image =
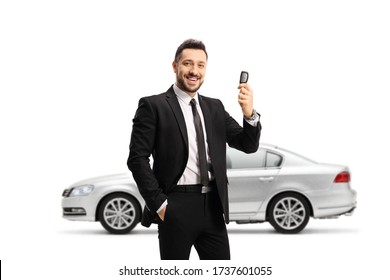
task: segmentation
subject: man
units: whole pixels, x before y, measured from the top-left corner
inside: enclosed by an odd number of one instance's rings
[[[239,84],[238,102],[244,115],[243,128],[226,111],[220,101],[200,95],[198,91],[204,81],[208,56],[204,43],[189,38],[178,47],[172,67],[176,76],[176,83],[163,94],[141,98],[133,122],[128,165],[146,203],[141,223],[148,228],[151,223],[158,223],[160,251],[161,259],[188,259],[193,245],[197,251],[200,259],[230,259],[230,252],[226,226],[229,221],[229,216],[226,165],[226,144],[247,153],[255,152],[258,147],[261,128],[259,116],[253,108],[253,92],[248,84]],[[150,166],[149,157],[153,155],[153,170]]]

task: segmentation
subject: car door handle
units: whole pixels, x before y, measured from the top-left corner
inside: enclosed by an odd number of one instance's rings
[[[270,176],[271,177],[260,177],[259,180],[263,182],[270,182],[274,180],[274,177]]]

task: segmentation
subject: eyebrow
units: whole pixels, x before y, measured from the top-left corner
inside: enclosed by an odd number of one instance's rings
[[[197,62],[191,59],[185,59],[181,62],[183,63],[188,62],[200,64],[206,64],[206,62],[204,61],[197,61]]]

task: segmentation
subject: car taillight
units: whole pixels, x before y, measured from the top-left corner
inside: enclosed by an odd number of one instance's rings
[[[346,183],[350,182],[350,173],[345,171],[340,173],[335,177],[334,182],[335,183]]]

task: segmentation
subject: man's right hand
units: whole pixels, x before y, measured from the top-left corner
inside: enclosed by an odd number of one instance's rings
[[[163,222],[165,218],[166,207],[163,208],[157,213],[159,217]]]

